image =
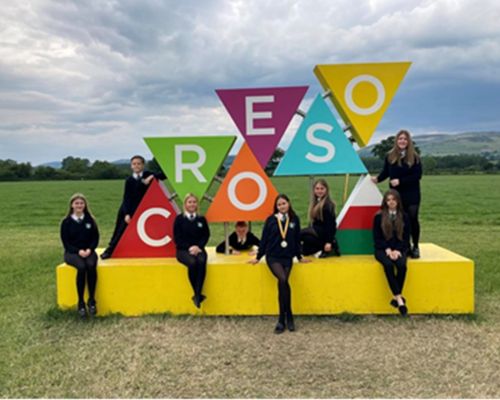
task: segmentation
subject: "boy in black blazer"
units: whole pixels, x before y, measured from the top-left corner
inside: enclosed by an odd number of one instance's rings
[[[107,248],[101,255],[101,259],[106,259],[111,257],[115,248],[146,192],[149,185],[154,178],[163,180],[167,177],[162,173],[157,174],[144,170],[145,164],[145,159],[139,155],[135,155],[130,159],[131,165],[132,175],[126,178],[123,200],[118,212],[114,232]]]

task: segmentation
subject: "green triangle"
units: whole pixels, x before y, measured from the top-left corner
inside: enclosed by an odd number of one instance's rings
[[[236,139],[235,136],[201,136],[186,137],[150,137],[144,139],[172,186],[182,202],[187,193],[193,193],[201,200]]]

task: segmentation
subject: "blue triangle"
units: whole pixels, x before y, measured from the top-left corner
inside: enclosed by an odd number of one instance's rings
[[[322,97],[318,95],[315,99],[282,160],[275,171],[274,176],[293,175],[320,175],[337,174],[368,173],[366,168],[341,128]]]

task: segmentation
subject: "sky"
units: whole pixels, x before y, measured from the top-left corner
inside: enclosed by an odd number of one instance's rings
[[[34,0],[19,2],[3,2],[0,13],[0,159],[11,159],[36,165],[70,156],[113,161],[138,153],[152,158],[142,137],[180,135],[238,135],[237,129],[215,93],[215,89],[232,88],[308,85],[309,89],[300,107],[305,111],[321,88],[312,71],[316,64],[411,61],[412,65],[372,139],[372,143],[401,129],[407,129],[414,134],[500,131],[500,2],[496,0],[326,0],[322,1],[264,0],[227,1],[91,0],[82,2]],[[298,116],[292,120],[282,143],[285,148],[301,122]]]

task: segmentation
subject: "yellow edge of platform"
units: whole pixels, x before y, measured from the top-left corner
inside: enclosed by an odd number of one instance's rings
[[[268,315],[277,313],[277,285],[264,260],[256,266],[246,263],[251,257],[246,254],[231,256],[216,254],[213,248],[208,248],[208,270],[203,292],[208,297],[199,311],[191,302],[192,291],[187,278],[187,269],[172,258],[111,259],[99,262],[96,298],[98,303],[99,315],[118,313],[129,316],[156,313],[219,315]],[[296,314],[337,314],[345,312],[360,314],[390,314],[398,312],[389,305],[391,294],[382,268],[371,255],[315,259],[309,264],[294,264],[290,279],[292,291],[292,308]],[[413,314],[450,313],[466,314],[474,312],[474,265],[473,261],[434,244],[421,244],[421,259],[408,261],[408,272],[403,294],[407,299],[409,311]],[[57,299],[59,307],[65,309],[75,307],[77,301],[75,280],[77,270],[65,264],[57,266]]]

